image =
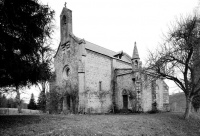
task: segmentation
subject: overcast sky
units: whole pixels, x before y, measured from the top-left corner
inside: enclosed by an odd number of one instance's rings
[[[55,32],[53,36],[53,43],[52,47],[56,50],[58,46],[60,41],[60,28],[59,24],[61,22],[59,17],[65,2],[67,2],[67,8],[72,10],[73,33],[78,37],[86,40],[106,48],[117,52],[122,50],[132,56],[133,47],[136,40],[140,57],[144,65],[147,55],[147,51],[155,49],[158,45],[158,43],[162,43],[163,39],[163,34],[167,34],[170,27],[175,23],[177,18],[191,14],[198,5],[198,0],[40,0],[44,4],[48,4],[55,12]],[[175,84],[167,83],[170,87],[170,93],[178,88],[173,85]],[[36,95],[37,98],[37,92]]]
[[[78,37],[83,38],[88,41],[112,50],[117,51],[123,50],[132,56],[132,54],[134,43],[136,40],[141,60],[144,62],[146,55],[148,49],[151,49],[157,46],[159,42],[162,43],[163,34],[166,34],[171,24],[175,23],[175,20],[181,16],[185,16],[192,13],[194,9],[198,4],[198,0],[41,0],[43,4],[48,4],[55,12],[55,25],[56,23],[55,33],[53,37],[55,41],[53,47],[53,48],[57,48],[60,41],[60,25],[59,27],[60,17],[59,19],[60,14],[65,2],[67,2],[67,8],[72,9],[73,23],[73,33]]]

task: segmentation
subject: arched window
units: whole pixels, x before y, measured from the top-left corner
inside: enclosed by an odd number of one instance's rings
[[[123,106],[124,109],[128,109],[128,95],[127,90],[124,89],[122,92]]]
[[[67,67],[65,71],[68,78],[70,70],[69,68],[68,68]]]
[[[66,25],[67,21],[67,19],[65,15],[62,17],[62,25]]]
[[[135,66],[138,67],[138,62],[139,61],[135,60]]]
[[[128,95],[127,91],[125,89],[122,91],[122,95]]]

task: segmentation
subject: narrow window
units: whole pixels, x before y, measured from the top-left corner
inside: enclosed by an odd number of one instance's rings
[[[136,59],[135,64],[135,66],[138,67],[138,61]]]
[[[103,90],[102,89],[102,81],[99,81],[99,91]]]
[[[67,97],[67,105],[69,111],[71,106],[70,99],[71,99],[69,95]]]

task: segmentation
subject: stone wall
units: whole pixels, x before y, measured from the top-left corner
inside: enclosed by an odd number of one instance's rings
[[[70,47],[71,48],[67,50],[65,49],[64,51],[60,48],[58,51],[57,55],[54,62],[55,70],[57,76],[56,77],[56,84],[59,86],[65,87],[66,83],[70,83],[72,87],[76,86],[78,82],[78,64],[79,54],[78,56],[79,49],[79,45],[72,39],[69,41],[71,42]],[[64,67],[67,66],[68,66],[70,70],[68,75],[66,75],[66,71],[64,71]]]
[[[123,109],[123,93],[122,95],[123,90],[126,90],[128,94],[128,108],[131,109],[133,108],[132,101],[129,96],[131,95],[128,93],[133,93],[134,95],[134,88],[132,78],[132,73],[131,75],[132,70],[122,70],[118,69],[120,70],[116,70],[116,74],[117,76],[115,88],[116,89],[115,92],[115,97],[116,105],[117,109]]]
[[[162,111],[163,109],[163,97],[164,85],[162,80],[158,79],[157,81],[156,79],[156,95],[157,109]]]
[[[143,74],[142,77],[142,82],[143,80],[142,85],[142,103],[143,111],[146,112],[152,110],[152,96],[151,83],[150,78],[146,75]]]
[[[169,103],[166,103],[168,98],[169,98],[168,95],[168,90],[166,90],[166,85],[162,79],[157,79],[155,82],[155,88],[152,88],[153,81],[151,81],[153,80],[148,78],[146,81],[145,79],[142,86],[143,86],[142,96],[143,98],[143,108],[144,112],[152,110],[152,105],[153,101],[154,101],[152,97],[154,96],[152,96],[153,94],[153,90],[151,89],[155,89],[156,101],[155,99],[157,106],[156,104],[157,108],[157,109],[161,111],[166,110],[164,107],[165,104],[167,104]],[[143,77],[144,79],[144,76]]]
[[[169,99],[169,88],[165,82],[164,80],[163,82],[163,90],[164,88],[163,93],[163,110],[165,111],[169,111],[170,110]]]
[[[87,54],[85,64],[85,81],[86,87],[85,85],[85,90],[87,94],[88,104],[87,109],[88,107],[90,111],[88,112],[107,112],[109,111],[112,105],[112,100],[111,81],[111,66],[112,60],[111,58],[104,55],[99,54],[95,52],[88,50],[87,49]]]
[[[56,75],[56,86],[60,87],[62,92],[58,92],[63,96],[64,101],[63,105],[63,109],[73,110],[73,112],[77,111],[78,104],[77,99],[78,101],[78,63],[80,56],[80,49],[79,44],[75,43],[77,42],[71,38],[67,38],[70,42],[70,48],[68,49],[61,49],[61,47],[59,48],[56,56],[55,57],[54,63]],[[71,100],[68,100],[68,104],[66,104],[67,102],[66,97],[67,97]],[[65,106],[69,105],[68,106],[68,107]],[[71,97],[68,97],[69,96]]]
[[[166,105],[164,104],[169,105],[169,88],[163,80],[164,85],[163,88],[164,86],[163,95],[163,104]]]

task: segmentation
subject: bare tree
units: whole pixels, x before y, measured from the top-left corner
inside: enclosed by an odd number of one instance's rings
[[[53,57],[55,53],[55,51],[48,45],[52,44],[50,42],[49,44],[40,49],[40,59],[41,63],[48,66],[51,71],[41,70],[42,77],[44,77],[43,80],[39,81],[38,84],[37,84],[40,90],[41,91],[47,92],[45,91],[48,90],[49,87],[48,82],[48,81],[51,77],[53,73],[52,66],[53,68]]]
[[[40,91],[40,95],[38,101],[38,105],[41,111],[46,112],[46,93],[49,89],[49,81],[50,79],[53,75],[53,69],[52,71],[53,63],[53,57],[55,53],[55,51],[50,47],[51,43],[51,39],[48,38],[44,40],[44,43],[47,45],[43,47],[45,48],[41,48],[40,51],[40,58],[41,64],[48,65],[43,67],[47,67],[51,70],[49,71],[50,70],[46,70],[42,68],[41,69],[41,74],[43,78],[43,79],[38,82],[37,85]]]
[[[184,116],[185,119],[189,118],[191,110],[191,104],[193,97],[197,95],[200,91],[200,35],[200,21],[197,15],[192,15],[194,16],[189,16],[185,18],[181,18],[180,20],[177,20],[177,25],[174,26],[166,37],[166,42],[159,47],[155,52],[150,52],[147,62],[147,66],[146,73],[156,78],[165,78],[174,81],[181,90],[185,93],[186,101],[186,108]]]

